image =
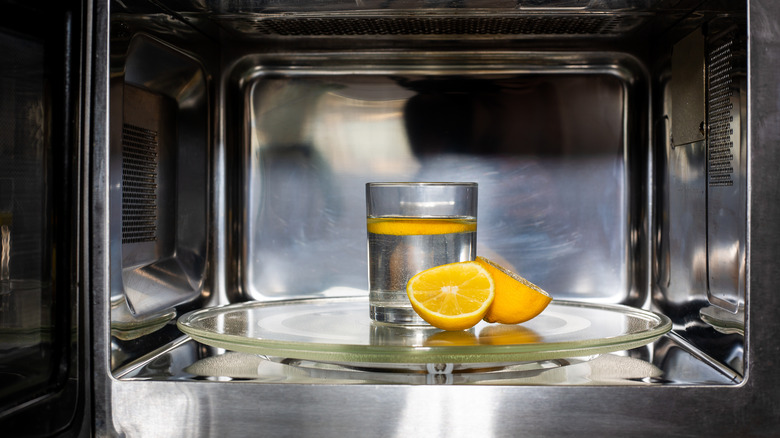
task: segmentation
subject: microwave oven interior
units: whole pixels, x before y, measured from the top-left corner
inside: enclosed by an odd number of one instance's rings
[[[130,383],[137,380],[331,384],[373,384],[735,386],[745,379],[745,343],[747,211],[747,14],[745,2],[629,0],[324,2],[272,1],[163,1],[123,0],[110,2],[109,178],[110,244],[110,367],[113,378]],[[191,310],[241,302],[366,295],[365,184],[371,181],[477,181],[479,183],[479,254],[502,261],[561,300],[629,306],[662,313],[672,320],[672,331],[648,345],[594,357],[553,361],[533,367],[517,364],[434,376],[418,370],[380,370],[238,353],[200,344],[179,331],[175,320]]]

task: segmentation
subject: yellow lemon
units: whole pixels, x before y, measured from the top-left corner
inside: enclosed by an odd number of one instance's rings
[[[453,331],[466,329],[475,325],[484,317],[494,298],[494,286],[493,279],[486,269],[479,263],[471,261],[442,265],[422,271],[411,278],[407,284],[407,294],[414,309],[426,322],[440,329]]]
[[[484,318],[488,322],[494,323],[513,324],[521,323],[529,320],[540,314],[553,299],[549,294],[537,286],[515,273],[510,271],[483,257],[477,257],[477,262],[487,270],[491,275],[495,284],[495,298]]]

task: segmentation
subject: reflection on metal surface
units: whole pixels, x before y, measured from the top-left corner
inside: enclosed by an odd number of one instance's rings
[[[745,319],[744,308],[741,308],[735,313],[725,310],[718,306],[703,307],[700,311],[700,316],[703,321],[711,326],[719,332],[726,334],[734,334],[745,335]]]
[[[727,355],[731,360],[727,361],[720,358],[715,358],[705,353],[694,344],[673,332],[657,344],[656,354],[658,358],[657,362],[661,368],[667,371],[667,378],[673,381],[681,381],[698,380],[702,383],[721,384],[740,383],[743,378],[742,371],[743,353],[742,348],[733,348],[732,353]],[[734,343],[726,341],[723,346],[734,345]],[[732,368],[732,363],[736,363],[739,368]]]
[[[703,296],[706,290],[706,258],[707,254],[706,237],[706,179],[705,166],[706,152],[703,143],[696,143],[683,147],[673,148],[667,143],[664,171],[660,194],[662,194],[660,209],[665,213],[659,217],[660,237],[658,252],[660,260],[665,262],[658,273],[662,275],[657,284],[660,295],[656,299],[664,312],[677,324],[684,323],[679,319],[686,314],[679,308],[698,296]]]
[[[130,382],[164,380],[199,380],[259,383],[300,383],[326,385],[341,384],[355,385],[367,383],[437,385],[443,384],[462,385],[594,385],[648,386],[711,384],[727,385],[740,380],[741,376],[707,358],[703,360],[698,350],[679,336],[672,335],[663,337],[648,346],[615,353],[577,358],[498,364],[446,365],[438,368],[435,364],[408,364],[403,367],[386,367],[371,368],[363,365],[298,360],[227,351],[216,349],[205,354],[200,345],[188,338],[183,338],[132,366],[124,368],[117,373],[117,377]]]
[[[11,235],[11,227],[13,223],[13,198],[14,192],[13,190],[14,180],[9,178],[0,178],[0,295],[9,293],[10,283]]]
[[[422,364],[405,368],[372,367],[296,360],[268,357],[235,352],[228,352],[224,354],[201,359],[182,371],[201,377],[240,379],[250,379],[259,383],[283,382],[292,383],[343,383],[347,384],[370,383],[425,385],[452,384],[518,384],[541,383],[547,380],[550,384],[563,383],[576,384],[578,379],[583,378],[579,383],[587,381],[588,371],[569,369],[555,373],[549,371],[563,367],[569,367],[587,362],[594,358],[579,358],[508,364],[492,364],[465,366],[458,364]],[[618,380],[625,376],[632,378],[658,377],[661,373],[651,365],[643,362],[640,366],[627,367],[615,366],[611,373],[603,371],[602,376]],[[614,362],[626,365],[636,359],[621,358]],[[604,355],[597,358],[619,356]]]
[[[708,140],[675,147],[668,134],[659,136],[663,142],[658,162],[659,174],[657,217],[654,278],[654,304],[673,321],[681,343],[688,343],[691,349],[700,349],[697,357],[736,381],[745,368],[742,353],[745,340],[734,328],[737,318],[744,318],[744,313],[729,318],[729,330],[717,325],[717,321],[724,322],[723,318],[713,319],[712,304],[736,313],[744,296],[744,241],[747,203],[744,197],[727,195],[734,192],[732,186],[711,185],[712,135],[719,131],[710,131]],[[663,121],[669,116],[674,127],[676,114],[670,106],[680,88],[666,83],[658,120]],[[733,149],[742,148],[747,139],[731,137],[735,141]],[[712,44],[705,33],[705,44],[696,45],[705,57],[705,47]],[[744,170],[733,173],[735,181],[743,180]],[[708,102],[708,110],[717,112],[716,102]],[[688,362],[693,370],[701,370],[693,361]],[[674,76],[669,79],[673,84],[680,77]],[[744,108],[746,103],[740,102],[735,107]]]
[[[140,319],[171,311],[171,306],[194,300],[201,296],[205,273],[207,230],[207,148],[208,135],[206,81],[201,66],[195,59],[151,38],[140,36],[131,41],[123,57],[114,59],[114,69],[120,73],[113,78],[111,100],[114,111],[111,127],[111,238],[112,293],[114,302],[123,294],[127,309]]]
[[[672,99],[671,107],[672,111],[672,140],[675,147],[705,140],[705,71],[704,38],[700,29],[696,29],[689,35],[675,45],[672,52]]]
[[[480,185],[480,227],[477,251],[501,259],[561,298],[606,302],[642,302],[645,298],[644,279],[645,211],[636,207],[643,195],[641,181],[647,163],[641,159],[644,131],[626,129],[643,117],[642,110],[624,112],[628,102],[644,99],[643,76],[629,57],[598,58],[582,69],[564,66],[574,57],[589,63],[588,54],[557,54],[539,59],[523,59],[524,54],[495,54],[488,64],[473,64],[468,55],[410,53],[379,58],[370,53],[356,54],[329,66],[332,58],[312,59],[303,64],[293,58],[245,58],[251,69],[239,74],[243,88],[235,95],[246,97],[244,162],[248,163],[239,207],[245,214],[240,226],[247,237],[242,254],[237,300],[261,300],[309,296],[334,286],[366,288],[362,188],[367,181],[477,181]],[[359,69],[360,73],[345,75],[340,71]]]
[[[25,280],[13,279],[0,282],[0,359],[0,408],[6,409],[27,394],[42,390],[57,372],[57,363],[52,357],[51,350],[56,347],[55,341],[54,322],[48,314],[52,306],[50,299],[54,289],[49,285],[36,280]]]
[[[336,384],[359,384],[466,385],[477,384],[486,385],[655,385],[669,383],[664,373],[677,371],[661,369],[657,364],[658,359],[648,360],[640,349],[614,354],[607,354],[588,357],[514,363],[463,366],[458,364],[444,364],[440,368],[433,364],[409,364],[405,367],[389,367],[372,368],[355,364],[344,364],[286,359],[236,352],[221,352],[189,363],[195,343],[190,340],[177,343],[174,348],[168,349],[161,355],[121,374],[124,380],[159,380],[170,376],[176,379],[194,378],[217,381],[244,381],[256,383],[298,383],[331,385]],[[685,350],[680,350],[681,354],[686,355]]]
[[[139,317],[132,314],[129,310],[124,297],[120,297],[111,305],[111,335],[122,341],[127,341],[140,338],[148,334],[154,333],[170,322],[174,320],[177,314],[176,310],[172,309],[154,314],[146,315]]]
[[[3,222],[0,226],[0,293],[4,293],[7,285],[10,281],[10,265],[11,243],[11,239],[10,226]]]
[[[710,42],[708,75],[707,204],[708,292],[708,298],[711,303],[734,313],[745,303],[746,266],[747,182],[746,78],[743,66],[746,55],[743,39],[735,37],[736,32],[732,31]]]
[[[271,372],[287,374],[292,380],[296,378],[318,380],[336,379],[352,383],[356,381],[384,383],[433,385],[464,385],[475,384],[498,385],[582,385],[613,384],[626,385],[650,383],[661,378],[663,372],[652,364],[642,360],[624,356],[607,354],[590,357],[561,359],[545,361],[508,364],[492,367],[488,364],[482,367],[466,367],[460,368],[455,364],[428,364],[424,369],[394,370],[370,369],[343,366],[324,363],[291,361],[281,362],[292,368],[278,367]],[[259,365],[257,378],[269,378],[258,373],[265,367]],[[200,371],[199,367],[194,367],[191,371]]]

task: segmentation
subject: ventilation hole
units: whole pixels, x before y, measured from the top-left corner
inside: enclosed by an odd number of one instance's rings
[[[623,20],[621,16],[592,16],[483,17],[286,17],[270,17],[253,22],[253,31],[260,34],[286,36],[330,36],[399,35],[604,35],[617,33]]]
[[[157,237],[157,220],[158,212],[157,191],[158,169],[157,165],[158,151],[158,132],[128,124],[124,124],[122,142],[123,149],[122,158],[122,240],[123,244],[156,241]]]
[[[708,137],[708,186],[730,186],[734,185],[733,176],[733,143],[732,139],[733,131],[733,118],[732,114],[733,106],[731,99],[733,93],[731,87],[733,75],[733,40],[729,40],[713,48],[709,53],[707,76],[707,89],[708,107],[707,111]]]

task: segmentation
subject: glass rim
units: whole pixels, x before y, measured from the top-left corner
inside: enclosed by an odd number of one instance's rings
[[[451,186],[474,187],[478,186],[478,182],[370,182],[366,183],[366,187],[388,187],[411,186]]]

